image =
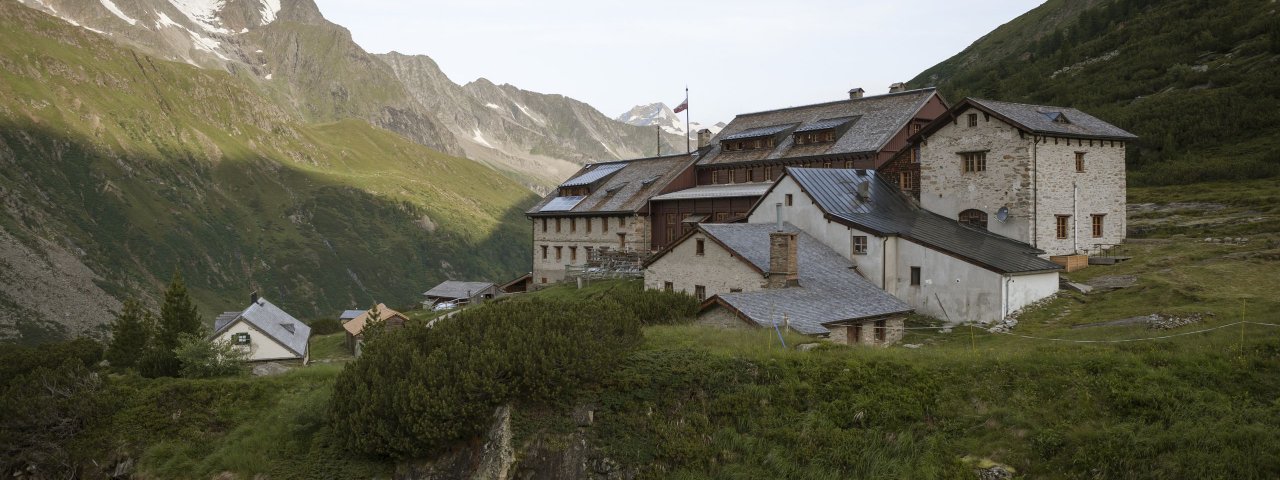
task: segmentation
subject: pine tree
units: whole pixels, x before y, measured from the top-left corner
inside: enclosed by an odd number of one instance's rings
[[[112,366],[119,368],[129,368],[136,367],[140,358],[144,355],[153,334],[154,327],[152,314],[144,308],[140,301],[134,298],[130,298],[125,301],[121,311],[111,325],[112,331],[112,337],[105,356]]]
[[[201,331],[202,322],[197,309],[190,297],[180,272],[175,270],[174,276],[164,295],[164,301],[161,307],[159,320],[154,334],[152,343],[139,368],[143,375],[151,377],[166,376],[177,376],[180,372],[181,363],[174,352],[180,345],[180,340],[184,334],[194,334]]]

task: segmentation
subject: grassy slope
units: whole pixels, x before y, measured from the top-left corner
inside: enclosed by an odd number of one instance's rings
[[[974,468],[985,460],[1006,464],[1029,478],[1272,478],[1280,469],[1274,453],[1280,441],[1280,328],[1251,325],[1230,328],[1160,340],[1125,343],[1069,343],[1002,335],[961,327],[944,334],[935,329],[911,330],[904,341],[922,348],[854,349],[831,346],[808,352],[781,349],[773,331],[728,331],[690,326],[647,327],[646,345],[580,395],[577,403],[594,404],[596,423],[587,434],[614,461],[643,468],[644,478],[972,478]],[[1251,240],[1243,247],[1203,243],[1198,225],[1154,235],[1131,244],[1132,261],[1114,267],[1092,267],[1071,275],[1076,281],[1117,274],[1138,276],[1137,286],[1110,293],[1061,296],[1026,314],[1014,333],[1047,338],[1118,340],[1177,334],[1246,320],[1279,324],[1280,300],[1270,293],[1280,287],[1280,227],[1258,220],[1239,230]],[[214,399],[208,409],[190,413],[196,424],[178,432],[168,423],[178,403],[118,417],[114,422],[156,426],[148,436],[126,428],[137,442],[150,446],[170,441],[179,447],[148,447],[139,464],[146,475],[272,472],[274,479],[388,472],[390,465],[334,452],[322,423],[306,412],[318,411],[337,367],[323,364],[276,378],[211,381],[163,381],[163,391]],[[518,408],[514,426],[519,443],[550,437],[552,446],[577,428],[560,406],[525,405]],[[1073,329],[1069,326],[1152,313],[1216,313],[1204,323],[1163,332],[1136,326]],[[1251,204],[1227,186],[1184,193],[1174,200]],[[604,294],[617,282],[600,282],[583,291],[561,286],[534,295],[589,298]],[[319,356],[343,359],[336,335],[316,339]],[[1135,201],[1167,195],[1164,187],[1131,189]],[[307,471],[308,448],[324,453],[324,464]],[[1243,208],[1237,220],[1280,215]],[[1242,189],[1270,191],[1272,179],[1243,185]],[[222,392],[209,398],[188,389]],[[789,346],[804,339],[788,333]],[[928,319],[916,319],[911,326],[927,326]]]
[[[1265,0],[1206,1],[1202,0],[1114,0],[1087,2],[1052,0],[988,34],[957,55],[921,73],[909,83],[916,86],[937,85],[953,100],[968,96],[1078,107],[1140,135],[1141,139],[1130,149],[1131,184],[1184,184],[1207,180],[1233,180],[1280,175],[1280,133],[1270,126],[1280,120],[1280,85],[1273,80],[1280,71],[1280,20],[1272,3]],[[1115,51],[1111,60],[1097,60]]]
[[[299,316],[315,316],[376,300],[398,305],[411,302],[430,284],[451,276],[500,280],[525,268],[527,232],[519,213],[534,199],[518,185],[473,162],[443,155],[357,120],[317,125],[304,124],[231,75],[155,60],[115,46],[93,34],[12,3],[0,4],[0,113],[0,185],[5,203],[0,226],[31,245],[41,236],[86,250],[87,263],[104,278],[102,288],[115,295],[154,292],[176,266],[184,271],[206,313],[236,307],[251,284]]]

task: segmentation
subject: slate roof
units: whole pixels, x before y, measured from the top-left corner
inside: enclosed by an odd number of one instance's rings
[[[820,335],[830,333],[823,325],[827,323],[905,313],[912,310],[910,306],[879,288],[853,270],[853,263],[814,238],[789,224],[784,224],[784,231],[798,233],[799,287],[765,289],[749,292],[719,294],[704,304],[704,309],[721,301],[740,314],[764,327],[772,327],[775,320],[782,326],[784,313],[792,329],[807,335]],[[769,234],[777,229],[774,224],[700,224],[699,229],[762,271],[769,271]]]
[[[905,126],[936,93],[934,87],[895,93],[768,111],[737,115],[715,138],[710,149],[699,162],[700,166],[819,155],[867,153],[880,151],[897,132]],[[772,149],[722,151],[720,141],[742,137],[749,132],[780,128],[795,128],[799,130],[813,130],[815,126],[833,127],[841,125],[843,119],[850,119],[851,123],[835,142],[795,146],[793,136],[788,135]]]
[[[771,183],[744,183],[740,184],[720,184],[700,186],[659,195],[652,198],[653,201],[689,199],[713,198],[757,197],[764,194],[771,187]]]
[[[223,312],[215,318],[214,327],[214,331],[221,330],[225,326],[239,317],[241,312],[237,311],[233,311],[229,312]]]
[[[822,211],[834,219],[877,235],[896,235],[951,254],[988,269],[1002,273],[1026,273],[1059,270],[1061,266],[1037,256],[1044,252],[1025,243],[963,224],[924,209],[893,185],[878,176],[874,170],[797,168],[787,167],[783,178],[791,177],[812,197]],[[859,195],[859,188],[865,188],[867,193],[865,197]]]
[[[575,185],[578,178],[593,175],[591,171],[606,168],[615,170],[602,179],[598,178],[586,184],[598,182],[590,194],[579,200],[566,200],[573,197],[557,197],[558,191],[553,191],[525,213],[530,216],[558,216],[567,214],[622,213],[630,214],[645,208],[650,197],[660,193],[681,173],[695,161],[693,156],[682,154],[667,156],[605,163],[583,168],[567,181],[564,185]]]
[[[954,117],[967,108],[973,107],[993,115],[1023,130],[1037,134],[1079,138],[1085,138],[1111,140],[1132,140],[1139,137],[1129,132],[1074,108],[1025,104],[973,98],[966,98],[951,108],[948,115],[941,116],[912,138],[918,138],[933,132],[952,121]],[[1066,117],[1067,123],[1054,122],[1054,118]]]
[[[370,311],[365,311],[360,311],[360,315],[343,325],[344,329],[352,335],[359,335],[372,316],[369,315]],[[379,320],[384,321],[393,317],[398,316],[408,319],[404,315],[399,312],[389,308],[385,304],[379,303],[377,306],[379,313]]]
[[[228,328],[238,319],[243,320],[292,352],[300,357],[305,357],[308,349],[308,342],[311,330],[309,326],[293,317],[268,301],[264,298],[258,298],[256,301],[214,331],[214,338]],[[221,320],[226,316],[235,312],[227,312],[217,318],[216,322]]]
[[[441,283],[428,291],[423,293],[424,296],[451,299],[467,299],[480,293],[485,290],[496,287],[493,283],[487,282],[470,282],[449,280]]]

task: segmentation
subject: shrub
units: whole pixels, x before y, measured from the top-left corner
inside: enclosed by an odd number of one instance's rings
[[[228,341],[223,341],[209,338],[208,331],[196,334],[183,334],[179,339],[179,345],[174,351],[181,364],[180,371],[181,376],[191,378],[206,378],[236,375],[244,372],[242,362],[247,356],[248,352],[238,348]]]
[[[313,320],[308,323],[311,329],[312,335],[327,335],[344,331],[341,322],[333,318],[322,318]]]

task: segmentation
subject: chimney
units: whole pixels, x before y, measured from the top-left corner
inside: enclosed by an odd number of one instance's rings
[[[259,298],[259,295],[257,290],[255,290],[251,292],[250,296],[250,300],[251,304],[256,304]]]
[[[706,147],[710,142],[712,135],[711,130],[703,128],[697,131],[697,145],[699,149]]]
[[[896,82],[891,84],[889,88],[889,93],[896,93],[901,92],[906,90],[906,85],[902,82]]]
[[[863,97],[865,90],[859,87],[849,90],[849,99],[858,99]]]
[[[859,183],[857,187],[857,195],[861,201],[865,201],[869,199],[870,181],[864,181]]]
[[[798,286],[798,259],[797,248],[798,234],[789,232],[778,231],[770,233],[770,269],[765,288],[784,288]]]

